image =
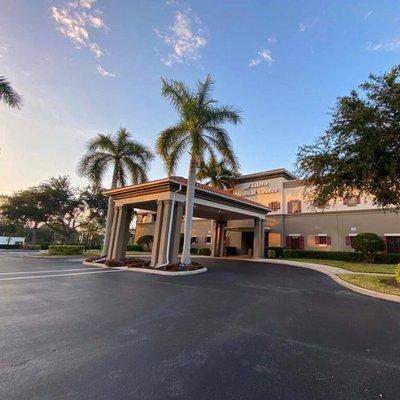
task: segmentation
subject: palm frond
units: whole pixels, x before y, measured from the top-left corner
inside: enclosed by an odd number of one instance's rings
[[[197,99],[197,104],[200,106],[205,106],[216,101],[211,98],[211,90],[214,83],[215,82],[211,74],[207,74],[206,78],[204,82],[199,81],[197,85],[197,91],[196,95]]]
[[[7,105],[13,108],[21,109],[22,105],[22,99],[20,95],[14,90],[11,84],[4,76],[0,76],[0,101],[2,101]]]
[[[178,110],[182,110],[182,106],[191,98],[190,90],[188,88],[183,82],[175,80],[169,80],[162,77],[161,82],[162,84],[161,95],[169,99],[174,108]]]

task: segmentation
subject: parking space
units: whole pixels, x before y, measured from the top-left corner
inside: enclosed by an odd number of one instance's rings
[[[182,399],[357,399],[398,398],[397,382],[400,378],[400,305],[363,296],[344,289],[325,276],[311,270],[233,260],[202,260],[210,270],[205,274],[181,277],[167,277],[120,271],[82,269],[81,261],[22,258],[14,254],[0,254],[0,398],[11,399]],[[1,280],[8,277],[29,277],[25,279]]]

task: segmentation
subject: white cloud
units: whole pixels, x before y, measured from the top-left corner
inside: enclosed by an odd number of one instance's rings
[[[270,44],[276,44],[277,42],[277,41],[276,37],[272,36],[269,36],[271,37],[268,37],[267,42]]]
[[[272,58],[272,54],[270,50],[268,49],[262,49],[257,53],[257,57],[256,57],[250,61],[249,66],[252,67],[259,65],[261,62],[265,62],[269,64],[270,64],[275,60]]]
[[[102,58],[100,57],[104,55],[104,53],[100,47],[97,43],[91,43],[89,46],[90,51],[95,54],[95,55],[97,59]]]
[[[392,51],[399,50],[400,48],[400,37],[398,38],[394,38],[390,40],[378,43],[373,43],[369,42],[366,46],[367,50],[374,51],[381,50],[388,51]]]
[[[105,69],[100,65],[98,66],[97,67],[97,71],[101,76],[106,77],[115,77],[116,75],[110,72]]]
[[[9,46],[7,45],[1,45],[0,48],[0,58],[4,57],[4,55],[8,52],[9,48]]]
[[[306,25],[304,23],[300,23],[298,26],[298,31],[300,32],[304,32],[306,29]]]
[[[94,0],[77,0],[66,3],[61,7],[56,7],[54,6],[50,8],[52,18],[55,22],[58,31],[64,36],[71,41],[74,46],[79,49],[83,48],[87,48],[95,54],[96,58],[100,58],[104,53],[98,44],[90,42],[89,29],[91,28],[109,30],[101,17],[102,13],[100,10],[92,8],[93,6]]]
[[[207,43],[202,23],[199,17],[193,14],[191,10],[184,11],[178,11],[175,13],[175,17],[173,25],[169,27],[167,32],[162,32],[155,28],[155,32],[162,41],[171,48],[171,50],[167,57],[161,60],[165,65],[170,66],[175,63],[188,63],[200,60],[201,56],[200,52],[201,48],[205,47]]]
[[[364,19],[367,19],[372,15],[373,11],[372,10],[367,12],[364,14]]]

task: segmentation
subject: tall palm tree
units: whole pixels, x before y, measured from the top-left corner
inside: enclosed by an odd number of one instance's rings
[[[2,101],[7,105],[13,108],[18,108],[18,109],[22,107],[22,101],[21,97],[12,87],[10,83],[4,76],[0,76],[0,101]]]
[[[162,79],[162,96],[168,98],[179,115],[179,122],[163,130],[157,139],[156,150],[163,160],[168,174],[173,174],[182,155],[185,151],[189,152],[189,161],[184,230],[184,240],[182,258],[181,263],[190,265],[190,244],[193,218],[194,198],[197,168],[204,163],[207,157],[215,157],[217,151],[235,172],[238,170],[238,163],[232,147],[231,140],[222,123],[229,122],[236,124],[240,122],[241,118],[237,109],[231,106],[217,105],[217,101],[210,96],[214,82],[212,76],[208,74],[204,82],[198,82],[196,90],[193,92],[181,81]]]
[[[235,178],[239,174],[231,169],[226,160],[223,159],[219,161],[214,157],[210,157],[207,163],[201,164],[197,173],[197,179],[204,181],[204,183],[218,189],[228,189],[233,188],[235,182]]]
[[[133,184],[141,183],[148,180],[147,173],[150,161],[155,157],[150,149],[138,142],[131,139],[130,133],[124,128],[120,128],[115,135],[99,134],[87,143],[87,151],[80,161],[77,170],[80,175],[88,177],[94,184],[99,186],[104,175],[109,168],[112,167],[112,175],[111,188],[115,188],[119,186],[125,186],[129,180]],[[114,211],[113,199],[109,198],[104,242],[103,251],[103,255],[107,254],[108,250]]]

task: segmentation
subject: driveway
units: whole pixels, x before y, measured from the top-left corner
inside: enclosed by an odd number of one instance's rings
[[[201,260],[210,270],[204,274],[180,277],[166,277],[129,272],[84,269],[78,261],[23,258],[16,254],[0,253],[0,398],[9,400],[104,399],[217,399],[399,399],[400,365],[400,305],[354,293],[338,285],[322,274],[306,269],[232,260]]]

